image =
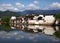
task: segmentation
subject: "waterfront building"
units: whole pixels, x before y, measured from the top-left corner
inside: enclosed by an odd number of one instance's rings
[[[33,19],[28,19],[28,24],[41,24],[52,25],[54,23],[55,19],[56,18],[52,15],[44,15],[46,16],[42,15],[38,15],[40,16],[34,16]]]

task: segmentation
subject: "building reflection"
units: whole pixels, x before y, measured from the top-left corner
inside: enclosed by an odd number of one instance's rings
[[[4,25],[3,29],[2,26],[0,27],[0,41],[2,38],[4,40],[8,39],[8,40],[13,40],[14,39],[14,40],[18,40],[21,41],[20,39],[23,39],[23,40],[28,39],[27,41],[32,40],[35,41],[36,39],[38,41],[42,40],[43,41],[43,40],[47,40],[47,41],[49,40],[49,41],[51,40],[51,41],[53,41],[53,42],[55,41],[55,42],[59,42],[60,41],[60,36],[59,37],[60,33],[57,33],[60,32],[60,29],[59,29],[60,27],[56,26],[54,28],[53,26],[41,26],[41,25],[17,25],[18,24],[10,25],[10,26],[9,25]],[[7,30],[6,31],[4,30],[5,27]],[[6,31],[9,30],[7,33]],[[7,29],[6,27],[8,27]],[[55,35],[54,33],[56,33]],[[10,26],[11,26],[11,27]],[[10,28],[10,29],[9,28]],[[57,37],[56,37],[57,36]]]
[[[10,29],[16,29],[21,30],[26,32],[37,33],[43,33],[47,35],[53,35],[57,30],[58,32],[59,28],[58,26],[53,27],[55,26],[47,26],[35,25],[20,25],[14,24],[14,26],[11,25],[12,28]]]

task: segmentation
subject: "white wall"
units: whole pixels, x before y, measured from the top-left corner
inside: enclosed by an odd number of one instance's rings
[[[56,18],[52,16],[54,15],[48,15],[44,17],[43,15],[38,15],[40,16],[35,16],[33,19],[35,20],[28,20],[28,23],[31,24],[50,24],[54,23],[55,19]],[[45,20],[38,20],[37,22],[37,18],[41,16],[42,18],[43,19]]]
[[[12,20],[16,19],[16,17],[14,16],[12,16],[11,19]]]
[[[44,19],[46,22],[44,23],[54,23],[55,19],[56,18],[52,16],[54,15],[49,16],[51,15],[47,16],[46,15]]]

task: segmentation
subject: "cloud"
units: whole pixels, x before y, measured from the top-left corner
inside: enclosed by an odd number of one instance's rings
[[[34,4],[38,4],[39,2],[38,1],[34,1]]]
[[[11,4],[1,4],[0,7],[0,11],[4,11],[8,10],[13,11],[18,11],[31,10],[36,10],[41,8],[38,6],[38,1],[36,0],[34,1],[32,1],[34,2],[27,5],[21,4],[23,3],[16,2],[15,5]]]
[[[27,7],[27,9],[31,10],[35,10],[40,8],[40,7],[34,4],[29,4]]]
[[[1,7],[2,8],[7,10],[8,9],[13,9],[13,6],[10,4],[2,4]]]
[[[6,11],[6,9],[5,9],[1,7],[0,6],[0,11]]]
[[[5,10],[15,11],[19,9],[15,8],[12,4],[1,4],[0,9],[0,11],[7,11]]]
[[[53,2],[53,3],[49,5],[50,6],[45,9],[51,10],[55,10],[60,9],[60,3],[56,2]]]
[[[5,10],[14,11],[19,11],[23,10],[24,6],[24,5],[20,3],[16,3],[16,5],[14,6],[11,4],[1,4],[0,7],[0,11],[7,11]]]
[[[17,1],[16,6],[20,11],[29,10],[35,10],[40,8],[41,7],[37,6],[38,1],[34,1],[34,2],[29,4],[25,6],[25,5],[18,2]]]
[[[25,9],[25,5],[18,2],[17,1],[16,6],[19,10],[20,11],[24,11]]]
[[[12,9],[13,8],[11,4],[3,4],[0,6],[0,10],[4,11],[8,9]]]
[[[40,3],[36,0],[34,1],[33,2],[33,3],[28,4],[27,9],[30,10],[37,10],[41,8],[38,6],[38,3]]]
[[[11,10],[9,11],[16,11],[14,12],[20,11],[18,8],[14,8]]]
[[[41,7],[37,5],[39,4],[38,0],[34,0],[33,3],[32,3],[25,5],[21,3],[17,2],[16,1],[15,5],[11,4],[0,4],[0,11],[4,11],[8,10],[13,11],[18,11],[31,10],[41,10],[39,9],[44,10],[53,10],[54,9],[55,10],[60,9],[60,3],[56,2],[51,3],[51,4],[46,7],[42,8],[39,8]]]
[[[16,6],[19,8],[23,8],[24,6],[24,5],[18,2],[17,1]]]
[[[60,3],[56,2],[54,3],[53,4],[52,2],[51,7],[55,9],[60,9]]]

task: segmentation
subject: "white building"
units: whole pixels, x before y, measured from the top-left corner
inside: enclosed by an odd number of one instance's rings
[[[28,20],[28,24],[43,24],[50,25],[54,23],[55,19],[56,18],[52,15],[45,15],[45,18],[44,15],[40,15],[38,16],[34,16],[32,21],[31,19]]]
[[[10,23],[13,23],[11,24],[16,23],[16,17],[14,16],[12,16],[10,20]]]
[[[45,22],[43,23],[48,24],[53,24],[55,20],[55,17],[52,15],[48,15],[44,17]]]
[[[16,19],[16,17],[14,16],[12,16],[11,19],[12,20]]]

